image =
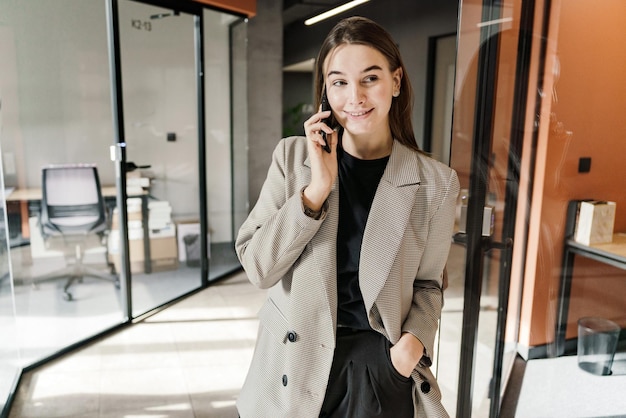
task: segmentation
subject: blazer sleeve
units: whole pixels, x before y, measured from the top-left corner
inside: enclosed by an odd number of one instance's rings
[[[295,263],[307,244],[318,230],[324,218],[316,220],[304,214],[300,193],[301,187],[308,185],[308,179],[303,179],[300,173],[304,169],[303,162],[306,157],[306,144],[300,137],[290,137],[280,141],[273,153],[271,164],[257,202],[238,232],[235,244],[235,251],[250,281],[259,288],[266,289],[276,284]]]
[[[421,363],[429,367],[432,363],[432,355],[434,347],[434,342],[443,304],[443,292],[442,287],[443,273],[447,260],[451,243],[454,225],[457,198],[460,186],[457,174],[454,170],[448,168],[448,176],[442,184],[441,198],[430,219],[428,230],[428,236],[425,248],[413,287],[414,291],[412,306],[406,319],[403,324],[402,331],[412,333],[424,344],[425,350]]]

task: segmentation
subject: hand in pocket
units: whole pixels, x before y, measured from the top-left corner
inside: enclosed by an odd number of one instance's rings
[[[424,347],[420,341],[410,333],[404,333],[398,342],[390,348],[390,356],[392,364],[400,374],[406,377],[410,377],[413,370],[419,362],[424,351]]]

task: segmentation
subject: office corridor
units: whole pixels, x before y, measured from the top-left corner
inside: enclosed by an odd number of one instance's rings
[[[252,355],[258,324],[256,315],[265,297],[265,291],[255,289],[246,279],[244,272],[240,272],[144,320],[95,342],[84,348],[24,375],[10,414],[10,418],[43,417],[79,417],[84,418],[107,417],[195,417],[228,418],[237,416],[235,400],[243,381]]]

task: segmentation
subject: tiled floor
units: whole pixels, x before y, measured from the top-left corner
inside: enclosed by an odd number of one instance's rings
[[[235,400],[251,359],[258,323],[256,316],[266,292],[255,289],[246,279],[244,272],[240,272],[122,331],[24,375],[11,411],[10,417],[158,417],[236,417]],[[446,302],[442,316],[437,369],[445,407],[451,412],[455,411],[462,311],[461,278],[451,276],[450,286],[446,293]],[[486,353],[480,357],[488,371],[491,359],[489,345],[492,339],[489,326],[479,329],[479,346]],[[481,390],[487,387],[490,375],[486,372],[476,376],[475,402],[478,410],[486,397]],[[488,309],[483,313],[485,318],[495,318],[495,311]]]
[[[142,321],[93,343],[88,346],[25,374],[16,395],[9,418],[47,417],[79,417],[83,418],[110,417],[139,418],[185,417],[237,418],[235,402],[251,359],[258,325],[257,313],[265,297],[265,291],[258,290],[249,283],[243,272],[239,272]],[[521,383],[521,393],[516,412],[501,416],[584,416],[571,411],[596,410],[602,405],[612,407],[613,416],[623,416],[624,406],[609,402],[624,391],[625,378],[584,376],[591,380],[580,387],[580,373],[571,357],[540,360],[541,367],[528,367]],[[439,383],[444,395],[444,403],[453,416],[458,363],[458,325],[461,305],[451,291],[442,315],[440,348]],[[576,378],[569,378],[572,388],[544,383],[555,380],[555,376],[547,377],[546,370],[553,374],[579,373]],[[487,372],[484,376],[476,375],[475,392],[481,391],[489,377]],[[487,352],[488,333],[482,336],[479,328],[479,351]],[[601,396],[591,396],[599,386],[592,379],[602,379],[608,387],[603,387]],[[472,416],[485,418],[488,414],[480,405]],[[587,409],[574,406],[574,399],[583,402]],[[539,411],[529,412],[532,405],[542,405]],[[475,399],[478,404],[484,395],[475,393]],[[567,396],[583,390],[584,395]],[[562,400],[557,399],[559,394],[565,396]]]
[[[256,316],[266,293],[252,287],[242,272],[231,277],[111,336],[24,375],[10,413],[10,418],[43,417],[209,417],[213,418],[236,417],[235,400],[251,359],[258,323]]]

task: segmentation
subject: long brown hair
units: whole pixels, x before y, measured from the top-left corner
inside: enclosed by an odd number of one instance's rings
[[[393,98],[389,114],[389,123],[392,135],[397,140],[404,145],[419,151],[412,125],[413,91],[398,48],[391,36],[386,30],[372,20],[362,17],[351,17],[342,20],[329,32],[321,47],[316,60],[315,69],[315,109],[319,109],[325,86],[324,77],[324,62],[327,56],[337,47],[344,44],[354,44],[372,47],[384,55],[388,62],[390,71],[394,72],[397,68],[402,68],[402,74],[399,97]]]

